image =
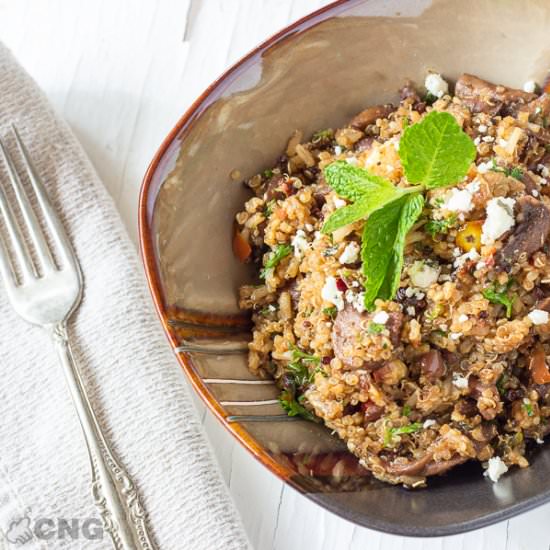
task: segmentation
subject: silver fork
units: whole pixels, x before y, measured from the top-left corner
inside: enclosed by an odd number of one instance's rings
[[[44,328],[51,337],[59,357],[83,431],[92,467],[92,494],[103,521],[104,528],[110,535],[116,550],[154,550],[153,544],[145,523],[144,512],[132,480],[114,456],[101,430],[70,348],[67,330],[67,321],[81,301],[83,282],[79,265],[63,227],[51,205],[42,182],[16,129],[12,126],[19,153],[38,206],[35,214],[6,145],[0,139],[0,149],[21,215],[22,223],[18,222],[14,209],[0,185],[0,211],[6,231],[0,246],[0,271],[10,302],[18,314],[30,323]],[[37,212],[43,219],[57,253],[58,266],[37,218]],[[32,259],[22,228],[26,232],[35,251],[36,262]]]

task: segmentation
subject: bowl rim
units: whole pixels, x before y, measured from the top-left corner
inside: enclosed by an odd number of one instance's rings
[[[239,70],[265,51],[293,34],[304,32],[338,14],[341,9],[368,2],[370,0],[335,0],[288,25],[259,44],[235,62],[209,85],[182,115],[160,145],[147,168],[141,184],[138,206],[138,230],[139,248],[148,285],[157,314],[172,349],[177,347],[178,343],[168,324],[168,313],[161,295],[161,278],[155,258],[153,232],[149,217],[151,196],[155,174],[165,155],[176,140],[185,138],[211,97]],[[340,517],[361,526],[393,535],[413,537],[430,537],[449,536],[485,527],[528,511],[550,500],[550,491],[533,496],[523,501],[470,520],[433,527],[420,527],[402,526],[398,523],[375,519],[356,511],[343,508],[323,497],[324,493],[309,492],[295,477],[293,471],[277,462],[239,423],[227,422],[227,414],[183,353],[176,353],[176,357],[194,389],[205,404],[236,440],[270,471],[309,499]]]

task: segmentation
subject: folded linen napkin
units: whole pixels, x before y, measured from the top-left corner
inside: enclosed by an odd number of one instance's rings
[[[80,261],[85,281],[84,300],[69,326],[75,354],[100,421],[118,457],[138,485],[151,530],[160,549],[227,550],[249,548],[242,527],[201,428],[185,382],[152,309],[137,254],[124,229],[112,201],[68,126],[56,116],[33,81],[17,64],[7,49],[0,44],[0,133],[11,145],[9,123],[15,123],[25,141],[72,241]],[[11,308],[0,285],[0,532],[0,547],[112,549],[109,537],[96,524],[97,513],[90,494],[90,467],[82,433],[54,351],[47,335],[19,318]],[[0,167],[0,180],[5,183],[5,175]]]

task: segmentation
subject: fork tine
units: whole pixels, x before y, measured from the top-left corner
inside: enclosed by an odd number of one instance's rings
[[[31,205],[27,194],[18,175],[11,155],[0,139],[0,148],[4,161],[6,164],[10,181],[12,186],[30,237],[43,270],[46,272],[55,268],[54,262],[50,251],[41,228]]]
[[[12,129],[25,167],[39,206],[49,229],[51,233],[52,238],[58,249],[59,256],[62,261],[59,267],[62,268],[64,263],[71,266],[76,270],[79,271],[74,254],[63,227],[56,214],[51,204],[44,186],[39,175],[36,171],[32,162],[29,154],[16,128],[12,123]]]
[[[24,278],[29,279],[36,276],[36,272],[30,259],[31,257],[27,246],[18,224],[12,208],[7,199],[4,189],[0,186],[0,212],[4,220],[8,235],[14,252]],[[5,147],[0,139],[0,150],[4,154]]]
[[[5,243],[2,235],[0,235],[0,275],[3,281],[5,286],[9,291],[14,288],[16,281],[14,271],[13,271]]]

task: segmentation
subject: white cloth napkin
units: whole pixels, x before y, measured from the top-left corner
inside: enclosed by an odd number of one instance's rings
[[[7,49],[0,44],[0,134],[13,147],[8,125],[14,122],[28,147],[76,250],[85,279],[84,300],[68,327],[77,360],[101,423],[117,455],[138,486],[154,538],[161,550],[241,549],[249,547],[242,526],[203,434],[185,382],[153,311],[137,254],[118,216],[113,203],[68,126],[56,116],[30,77],[19,67]],[[0,530],[5,548],[67,548],[112,549],[109,537],[94,539],[97,529],[93,521],[82,528],[88,518],[98,518],[90,493],[90,467],[80,427],[53,349],[45,332],[24,322],[13,311],[0,284]],[[78,521],[78,529],[63,531],[64,522]],[[0,167],[0,181],[6,183],[4,168]],[[34,539],[26,540],[30,531]]]

